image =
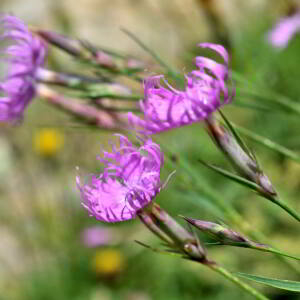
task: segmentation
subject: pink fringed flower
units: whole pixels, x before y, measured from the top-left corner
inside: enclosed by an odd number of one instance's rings
[[[37,71],[44,63],[47,50],[46,45],[38,38],[33,35],[22,21],[16,17],[9,15],[0,15],[0,28],[4,30],[0,35],[0,42],[6,41],[9,44],[4,49],[0,49],[1,61],[5,61],[7,66],[7,73],[6,75],[0,84],[0,121],[14,121],[22,118],[24,110],[35,95],[35,79]]]
[[[211,59],[203,57],[196,57],[195,62],[198,69],[193,71],[186,75],[186,82],[184,90],[177,90],[171,86],[164,80],[165,85],[161,84],[162,75],[147,78],[144,82],[144,98],[140,103],[141,110],[144,114],[144,119],[142,119],[132,113],[128,114],[129,122],[136,127],[142,128],[141,132],[145,134],[153,134],[196,122],[206,119],[209,115],[215,111],[221,106],[230,102],[234,93],[230,94],[226,82],[229,76],[228,67],[228,54],[223,46],[209,43],[204,43],[197,45],[203,48],[209,48],[217,52],[224,59],[224,64],[218,63]]]
[[[137,148],[125,137],[121,135],[119,136],[120,144],[119,149],[114,145],[111,153],[103,151],[104,157],[99,159],[104,165],[104,169],[103,173],[98,175],[92,174],[88,183],[81,185],[79,177],[77,177],[77,185],[81,193],[82,204],[88,211],[90,215],[101,221],[110,222],[119,222],[135,218],[136,214],[143,208],[148,205],[161,189],[160,176],[160,171],[163,164],[163,154],[160,149],[160,147],[149,139],[145,141],[141,147]]]
[[[300,12],[297,13],[291,16],[284,18],[282,18],[268,34],[268,40],[272,46],[279,49],[284,48],[288,45],[288,43],[293,36],[300,30]]]

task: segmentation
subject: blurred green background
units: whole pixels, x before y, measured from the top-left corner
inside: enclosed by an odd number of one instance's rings
[[[61,112],[37,100],[30,105],[22,125],[11,127],[0,124],[0,299],[24,300],[73,299],[107,300],[120,299],[128,300],[251,299],[233,285],[205,268],[184,260],[151,252],[134,243],[136,239],[158,247],[160,242],[136,220],[119,224],[102,224],[89,217],[80,204],[80,196],[75,183],[77,165],[82,171],[93,172],[102,169],[95,157],[111,137],[111,132],[90,128],[71,119]],[[300,36],[295,36],[286,48],[279,51],[266,43],[266,35],[279,18],[300,8],[300,1],[260,0],[243,1],[235,0],[115,0],[59,0],[0,0],[1,12],[11,12],[33,26],[83,38],[99,45],[136,56],[147,61],[154,61],[141,48],[120,31],[120,26],[131,30],[170,64],[185,73],[193,68],[191,59],[201,52],[195,44],[206,41],[222,43],[228,48],[232,58],[231,67],[252,82],[255,95],[243,92],[243,84],[236,82],[238,92],[235,103],[226,107],[224,111],[230,120],[271,139],[297,152],[300,147],[299,116],[274,106],[271,97],[267,100],[260,96],[259,91],[271,91],[286,96],[298,106],[300,92],[299,77]],[[274,245],[285,251],[299,256],[299,224],[276,206],[197,163],[198,158],[230,169],[230,165],[209,138],[201,123],[159,135],[156,140],[170,146],[177,160],[185,159],[191,164],[197,177],[193,179],[180,168],[156,201],[175,216],[180,214],[212,221],[222,221],[234,227],[208,195],[195,187],[195,180],[199,186],[207,187],[241,214],[249,227],[263,232]],[[208,256],[231,270],[300,281],[300,264],[293,262],[293,269],[271,255],[240,248],[226,247],[208,247]],[[247,139],[272,182],[283,198],[299,211],[300,165]],[[82,240],[83,231],[91,226],[112,227],[114,239],[104,246],[93,248],[86,247]],[[50,65],[57,70],[66,71],[77,70],[73,60],[53,49]],[[297,293],[287,292],[250,283],[273,299],[300,299]],[[167,177],[172,168],[165,168],[163,178]],[[186,180],[179,180],[182,175]]]

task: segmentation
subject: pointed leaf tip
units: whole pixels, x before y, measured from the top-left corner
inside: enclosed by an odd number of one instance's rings
[[[264,284],[270,286],[280,289],[297,292],[300,292],[300,282],[298,281],[283,280],[279,279],[270,278],[262,276],[255,275],[244,273],[236,272],[238,273],[233,273],[236,275],[240,277],[254,281],[258,283]]]

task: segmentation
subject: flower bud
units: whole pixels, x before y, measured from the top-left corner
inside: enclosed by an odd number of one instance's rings
[[[226,245],[234,243],[245,243],[245,247],[247,245],[251,246],[251,241],[239,233],[232,230],[221,225],[211,222],[194,219],[186,217],[182,216],[186,221],[194,226],[203,232],[204,232],[210,235],[217,240]]]
[[[258,165],[255,159],[244,150],[234,136],[214,118],[211,117],[206,119],[207,127],[208,131],[210,135],[216,143],[218,147],[222,150],[228,158],[239,174],[244,177],[260,186],[259,192],[264,193],[268,195],[274,196],[277,194],[267,176],[263,172]]]
[[[206,254],[205,250],[193,235],[184,228],[174,219],[165,211],[158,205],[154,203],[151,210],[152,215],[154,219],[158,225],[174,242],[183,252],[194,259],[201,260],[206,259]]]

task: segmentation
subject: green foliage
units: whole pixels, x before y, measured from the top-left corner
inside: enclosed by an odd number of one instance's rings
[[[283,280],[271,278],[260,276],[243,273],[235,273],[237,276],[254,281],[262,284],[271,286],[280,289],[297,292],[300,292],[300,282],[298,281]]]

